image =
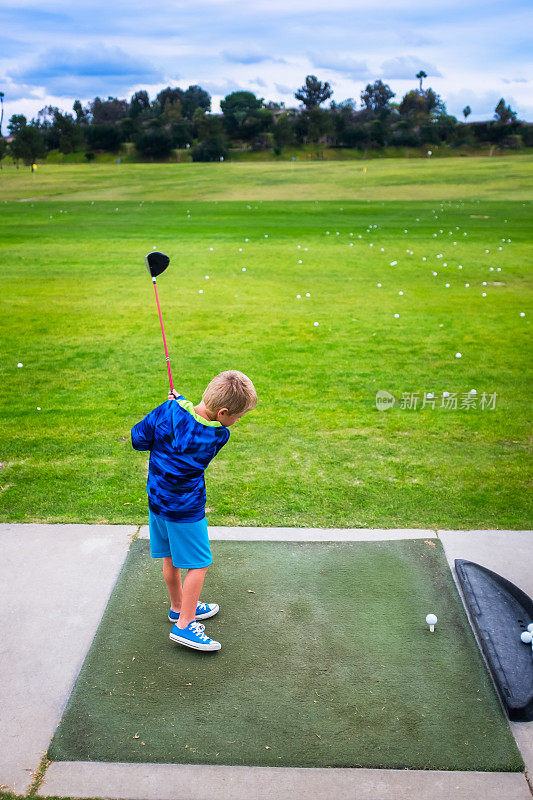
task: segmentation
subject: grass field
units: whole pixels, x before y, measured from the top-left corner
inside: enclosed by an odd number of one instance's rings
[[[167,397],[166,372],[154,296],[142,259],[153,246],[170,254],[172,266],[158,282],[176,387],[196,403],[211,376],[224,369],[239,368],[252,378],[260,395],[257,409],[232,428],[230,442],[206,472],[210,524],[376,527],[521,528],[531,527],[530,373],[532,156],[509,158],[371,162],[365,174],[358,163],[277,164],[49,166],[35,172],[7,170],[1,172],[0,245],[3,277],[1,304],[2,452],[0,518],[5,521],[146,522],[146,455],[131,450],[129,428]],[[399,402],[389,411],[378,411],[374,397],[379,388],[393,393]],[[458,394],[458,408],[442,408],[444,391]],[[401,394],[420,396],[417,408],[401,407]],[[421,407],[424,392],[436,395],[435,407]],[[496,396],[495,408],[481,408],[483,394]]]
[[[362,200],[366,201],[459,200],[531,200],[533,196],[533,154],[498,158],[449,158],[436,161],[416,159],[386,159],[364,162],[310,162],[195,164],[141,164],[41,165],[33,175],[28,169],[5,168],[0,173],[2,198],[6,200],[107,201],[135,200],[140,201],[255,201]]]
[[[521,771],[524,765],[480,655],[448,567],[441,543],[419,541],[383,542],[213,542],[215,569],[207,578],[203,596],[221,600],[221,612],[205,622],[208,635],[222,642],[221,652],[207,654],[181,647],[169,641],[168,602],[159,562],[150,558],[148,541],[135,540],[47,755],[53,761],[141,762],[252,765],[280,767],[353,767],[405,769]],[[424,621],[424,608],[437,609],[440,624],[432,635]]]

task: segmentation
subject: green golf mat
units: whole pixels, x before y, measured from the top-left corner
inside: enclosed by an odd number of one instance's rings
[[[148,541],[134,540],[47,756],[53,760],[179,763],[309,767],[349,767],[500,771],[520,771],[525,767],[473,636],[439,541],[408,540],[393,542],[212,542],[214,565],[208,570],[201,599],[221,605],[219,614],[205,621],[206,633],[223,644],[219,652],[203,653],[175,644],[169,639],[168,598],[160,560],[151,560]],[[424,622],[427,612],[436,612],[439,621],[433,634]]]

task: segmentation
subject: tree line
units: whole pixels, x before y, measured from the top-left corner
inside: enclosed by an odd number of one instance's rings
[[[197,84],[186,88],[166,87],[152,101],[145,90],[135,92],[129,100],[97,97],[85,106],[77,99],[73,105],[73,113],[64,113],[58,107],[46,106],[29,122],[23,114],[13,114],[8,123],[9,138],[0,138],[0,158],[8,154],[29,164],[53,150],[66,154],[82,151],[89,162],[100,152],[118,153],[125,142],[133,143],[139,157],[148,160],[166,160],[174,150],[189,149],[194,161],[216,161],[227,158],[231,149],[272,150],[280,156],[284,149],[315,143],[334,148],[380,149],[386,147],[420,148],[446,144],[452,147],[489,145],[516,149],[533,146],[533,125],[517,119],[516,114],[502,97],[495,108],[493,120],[467,123],[471,108],[465,106],[462,121],[447,113],[444,101],[430,88],[423,89],[424,70],[415,75],[420,84],[397,101],[391,88],[378,79],[361,91],[359,107],[353,97],[338,103],[331,99],[333,92],[329,84],[310,74],[294,96],[301,104],[296,108],[286,108],[284,103],[268,102],[249,91],[233,91],[221,101],[221,114],[211,113],[211,96]],[[329,100],[329,108],[322,107]]]

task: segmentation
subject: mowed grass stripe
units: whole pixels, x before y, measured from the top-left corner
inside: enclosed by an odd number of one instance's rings
[[[150,201],[209,200],[355,200],[381,201],[399,200],[484,199],[515,200],[518,192],[523,199],[531,199],[532,189],[533,156],[528,154],[509,157],[494,157],[448,158],[439,160],[419,159],[375,159],[367,161],[317,162],[292,162],[288,159],[277,163],[171,164],[142,164],[40,165],[35,173],[7,166],[1,172],[2,196],[4,200],[53,199],[64,202],[78,200],[127,200]]]
[[[53,760],[184,763],[306,767],[348,767],[520,771],[524,765],[487,673],[452,580],[440,542],[412,541],[368,543],[213,543],[215,565],[209,570],[202,596],[221,605],[219,615],[205,622],[207,634],[222,642],[222,651],[210,655],[181,647],[169,641],[168,604],[159,561],[150,559],[148,541],[134,541],[47,756]],[[436,612],[440,621],[433,635],[424,622],[427,611]]]

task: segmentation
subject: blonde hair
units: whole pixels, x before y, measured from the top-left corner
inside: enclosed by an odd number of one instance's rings
[[[251,380],[242,372],[235,370],[229,370],[220,373],[211,380],[204,392],[202,398],[206,407],[213,413],[217,413],[219,409],[226,408],[231,416],[244,413],[255,408],[258,400],[255,388]]]

